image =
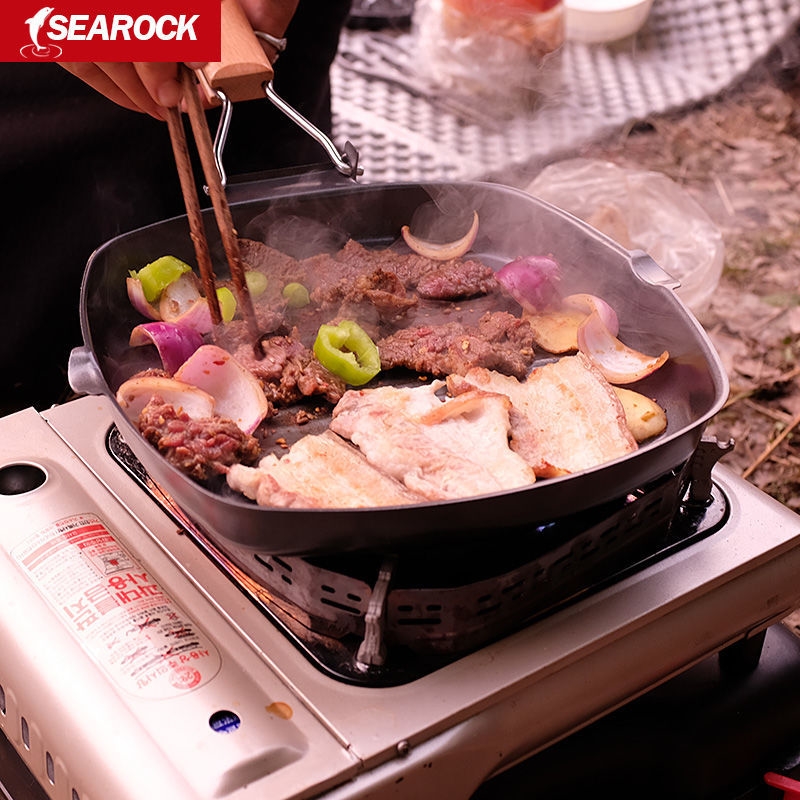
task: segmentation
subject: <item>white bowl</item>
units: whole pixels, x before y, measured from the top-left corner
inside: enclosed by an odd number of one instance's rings
[[[571,40],[586,43],[598,43],[615,41],[634,34],[642,27],[650,12],[654,0],[564,0],[565,30],[566,37]]]

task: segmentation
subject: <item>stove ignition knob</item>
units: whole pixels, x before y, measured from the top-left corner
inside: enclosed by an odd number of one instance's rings
[[[0,468],[0,495],[15,495],[22,494],[32,491],[45,483],[47,475],[44,469],[34,464],[26,463],[15,463]]]

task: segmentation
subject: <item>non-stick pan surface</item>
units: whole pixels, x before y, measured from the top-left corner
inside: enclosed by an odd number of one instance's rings
[[[675,283],[645,253],[627,251],[577,219],[516,189],[488,183],[348,185],[325,188],[302,186],[271,193],[271,197],[231,204],[234,221],[240,234],[254,238],[283,220],[292,219],[291,227],[308,222],[309,229],[342,232],[369,246],[389,246],[418,208],[433,198],[443,204],[454,198],[478,210],[482,225],[471,254],[496,268],[523,254],[551,254],[560,262],[567,291],[597,293],[614,306],[620,319],[620,339],[630,346],[655,355],[668,349],[671,358],[660,371],[632,387],[656,399],[668,411],[668,431],[632,454],[590,470],[557,479],[543,480],[523,489],[455,501],[376,509],[280,509],[259,507],[240,497],[209,491],[174,468],[143,438],[114,401],[116,422],[128,444],[150,474],[208,534],[272,554],[305,554],[366,549],[396,550],[429,542],[458,541],[466,537],[525,536],[540,525],[613,500],[684,464],[694,452],[707,422],[721,407],[729,391],[725,373],[704,331],[674,294]],[[72,352],[69,377],[75,391],[108,395],[112,400],[119,385],[139,369],[156,363],[142,361],[144,348],[128,348],[129,331],[142,320],[128,300],[125,283],[128,272],[168,252],[194,263],[186,217],[179,217],[119,236],[100,247],[88,262],[82,286],[80,311],[84,346]],[[208,216],[209,239],[213,242],[213,222]]]

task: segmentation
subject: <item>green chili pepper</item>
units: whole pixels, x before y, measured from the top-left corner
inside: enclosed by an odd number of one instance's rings
[[[232,291],[226,287],[221,287],[216,290],[221,315],[223,322],[229,322],[234,318],[236,310],[237,303]]]
[[[282,289],[282,295],[286,299],[288,308],[301,308],[307,306],[310,301],[308,290],[302,284],[295,282],[290,282]]]
[[[319,329],[313,349],[318,361],[331,372],[341,378],[349,385],[360,386],[372,379],[380,370],[380,359],[377,347],[363,329],[353,321],[343,320],[336,326],[323,324]]]
[[[252,297],[258,297],[266,291],[268,280],[264,274],[255,270],[249,270],[245,272],[245,279],[248,290]]]
[[[159,297],[164,289],[183,274],[192,270],[190,266],[176,257],[169,255],[165,255],[146,265],[137,271],[130,271],[131,277],[138,279],[141,283],[143,292],[147,301],[152,303]]]

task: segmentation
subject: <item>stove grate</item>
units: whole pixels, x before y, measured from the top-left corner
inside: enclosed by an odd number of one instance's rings
[[[274,556],[229,542],[213,542],[200,526],[185,518],[148,476],[113,426],[108,435],[108,449],[114,459],[185,529],[187,533],[319,669],[340,680],[363,685],[386,686],[409,682],[602,588],[722,528],[728,516],[728,498],[709,478],[712,465],[724,450],[714,441],[702,442],[692,460],[638,490],[600,507],[540,526],[488,532],[486,538],[467,542],[455,549],[444,545],[397,553],[364,552],[330,556]]]

